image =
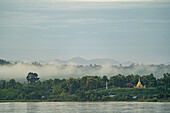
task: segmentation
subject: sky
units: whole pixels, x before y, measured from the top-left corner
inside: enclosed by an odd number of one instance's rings
[[[0,58],[8,60],[33,61],[56,59],[56,58],[63,59],[69,59],[73,57],[82,57],[87,59],[102,58],[111,58],[120,62],[129,61],[148,63],[165,63],[170,62],[170,11],[170,0],[35,0],[0,0]]]

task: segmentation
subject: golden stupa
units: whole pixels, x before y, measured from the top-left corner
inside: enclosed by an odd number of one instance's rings
[[[140,81],[140,77],[139,76],[139,80],[137,85],[133,87],[136,88],[146,88],[146,87],[142,85]]]
[[[106,80],[106,91],[108,89],[107,82]]]

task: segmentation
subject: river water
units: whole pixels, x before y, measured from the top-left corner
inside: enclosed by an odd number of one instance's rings
[[[170,103],[148,102],[3,102],[5,103],[0,103],[0,113],[170,113]]]

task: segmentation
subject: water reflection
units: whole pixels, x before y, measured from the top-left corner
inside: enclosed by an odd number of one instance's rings
[[[141,108],[140,103],[138,103],[138,113],[142,113],[140,111]]]
[[[155,103],[149,102],[151,103],[139,102],[14,102],[10,103],[10,102],[8,103],[0,103],[0,113],[56,113],[54,112],[61,113],[169,113],[170,111],[170,103],[161,103],[157,102]]]

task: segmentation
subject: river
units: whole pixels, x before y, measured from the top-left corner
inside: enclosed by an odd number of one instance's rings
[[[0,113],[170,113],[170,103],[150,102],[4,102],[0,103]]]

